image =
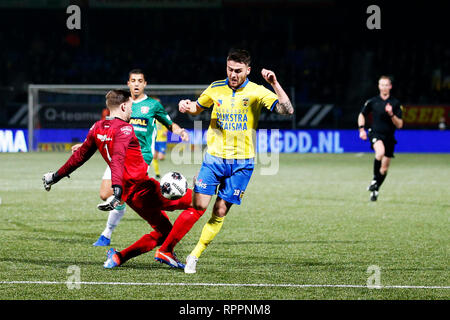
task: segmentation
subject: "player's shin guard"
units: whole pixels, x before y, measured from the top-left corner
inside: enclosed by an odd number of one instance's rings
[[[173,227],[169,234],[162,245],[159,250],[163,252],[172,252],[175,246],[185,235],[200,218],[206,210],[197,210],[193,208],[188,208],[181,213],[176,220],[173,225]]]
[[[107,222],[106,227],[102,233],[102,235],[109,239],[111,239],[112,233],[119,223],[126,211],[126,206],[125,204],[117,206],[114,210],[110,210]]]
[[[223,224],[225,217],[218,217],[213,213],[211,217],[208,222],[204,226],[199,240],[196,246],[190,255],[194,256],[198,258],[219,232]]]

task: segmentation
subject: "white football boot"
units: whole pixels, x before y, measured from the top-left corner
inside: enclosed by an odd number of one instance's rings
[[[191,274],[196,273],[196,266],[198,259],[197,257],[190,255],[188,255],[186,259],[186,263],[184,268],[184,272],[188,274]]]

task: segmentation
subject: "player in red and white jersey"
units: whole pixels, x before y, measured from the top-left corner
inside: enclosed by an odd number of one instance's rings
[[[121,119],[110,116],[106,116],[105,120],[101,120],[95,123],[90,129],[86,139],[77,152],[56,172],[57,176],[66,176],[75,170],[91,157],[95,152],[98,149],[104,159],[111,168],[112,176],[112,187],[115,188],[119,187],[123,191],[122,198],[125,202],[128,196],[133,190],[137,186],[149,180],[147,173],[148,165],[144,162],[139,143],[137,138],[134,134],[133,126]]]
[[[190,229],[203,213],[196,210],[191,206],[192,190],[188,189],[186,194],[179,200],[169,200],[162,196],[159,182],[153,178],[149,178],[147,173],[148,167],[143,158],[138,140],[134,133],[133,126],[128,123],[130,118],[132,101],[129,92],[121,90],[111,90],[106,96],[106,104],[111,114],[103,120],[97,121],[91,128],[84,143],[67,161],[59,170],[45,174],[43,178],[44,188],[49,191],[51,186],[74,171],[92,157],[97,149],[111,169],[113,194],[106,202],[98,206],[99,210],[110,211],[118,205],[125,202],[145,220],[149,223],[154,230],[144,236],[131,246],[119,252],[112,248],[108,250],[107,259],[104,265],[105,268],[113,268],[138,255],[147,252],[161,244],[161,248],[155,254],[156,260],[178,268],[184,268],[183,264],[179,262],[172,249]],[[163,210],[174,211],[172,210],[185,209],[176,220],[173,229],[169,218]]]

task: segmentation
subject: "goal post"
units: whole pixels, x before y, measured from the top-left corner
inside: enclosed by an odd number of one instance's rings
[[[28,148],[29,152],[36,151],[39,142],[37,139],[36,130],[45,129],[50,127],[55,128],[58,124],[61,129],[68,128],[89,128],[86,123],[89,122],[91,126],[95,121],[100,119],[102,108],[105,108],[104,101],[104,97],[109,90],[118,89],[129,90],[127,85],[102,84],[88,85],[77,84],[65,85],[37,84],[29,84],[28,89]],[[161,99],[163,106],[167,109],[168,105],[172,111],[177,107],[178,101],[182,99],[190,99],[194,100],[209,86],[207,85],[149,85],[145,92],[148,96],[157,97]],[[56,124],[45,120],[41,111],[47,107],[55,108],[51,110],[63,109],[68,110],[80,108],[84,110],[95,109],[95,111],[89,115],[87,111],[81,114],[72,114],[69,118],[69,113],[64,112],[65,117],[64,120],[74,119],[73,123],[67,121]]]

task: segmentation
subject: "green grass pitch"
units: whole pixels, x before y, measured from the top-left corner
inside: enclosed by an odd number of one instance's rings
[[[154,261],[154,251],[140,256],[113,270],[105,270],[102,266],[107,248],[91,246],[105,226],[107,214],[96,209],[99,199],[98,192],[105,165],[98,153],[68,179],[63,179],[48,192],[44,191],[41,178],[44,173],[60,168],[70,153],[23,153],[19,154],[0,154],[0,235],[0,300],[27,299],[95,299],[206,300],[211,299],[290,300],[313,299],[450,299],[449,260],[450,154],[397,154],[377,202],[370,202],[366,188],[371,179],[373,154],[281,154],[277,175],[261,175],[262,164],[257,165],[241,206],[233,206],[219,234],[200,259],[196,274],[190,275]],[[119,250],[125,248],[151,229],[130,207],[114,233],[111,246]],[[208,210],[176,248],[177,255],[183,261],[196,244],[203,226],[211,214],[211,204]],[[168,159],[160,163],[162,174],[173,169],[181,172],[191,181],[201,165],[175,165]],[[80,285],[69,288],[66,282],[74,276],[69,266],[78,268]],[[377,274],[381,288],[370,288],[366,286]],[[370,266],[378,267],[379,273],[367,272]],[[173,222],[179,212],[168,213]]]

